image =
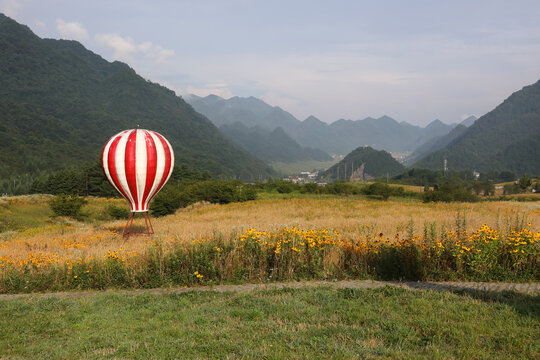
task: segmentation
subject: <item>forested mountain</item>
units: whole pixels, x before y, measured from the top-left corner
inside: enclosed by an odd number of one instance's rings
[[[404,122],[399,122],[387,116],[377,118],[368,118],[361,120],[350,120],[340,119],[331,124],[327,124],[312,116],[307,119],[291,131],[291,136],[303,146],[318,147],[329,153],[340,154],[345,154],[360,146],[368,146],[378,149],[383,149],[390,152],[409,152],[434,137],[447,134],[455,125],[447,125],[437,120],[423,128]]]
[[[99,158],[102,147],[111,136],[122,130],[136,127],[147,128],[160,132],[168,138],[175,151],[176,162],[201,170],[207,170],[214,175],[249,179],[269,176],[274,172],[267,166],[227,140],[209,120],[197,112],[174,92],[140,77],[128,65],[118,62],[111,63],[84,48],[80,43],[73,41],[42,39],[33,34],[30,29],[0,14],[0,178],[20,174],[34,174],[95,161]]]
[[[232,141],[243,148],[250,153],[260,159],[267,162],[283,162],[287,163],[306,160],[329,161],[333,159],[330,156],[321,150],[309,148],[303,148],[295,141],[279,126],[272,131],[268,130],[259,126],[248,127],[239,122],[230,125],[222,125],[219,129]]]
[[[442,136],[438,136],[426,142],[409,155],[405,160],[404,164],[408,166],[412,165],[420,159],[426,156],[431,153],[444,148],[453,141],[462,135],[467,131],[467,127],[461,124],[459,124],[451,131],[447,134]]]
[[[363,181],[382,176],[393,176],[402,173],[406,168],[398,162],[387,152],[383,150],[378,151],[370,147],[359,147],[347,155],[338,163],[334,165],[321,175],[328,181],[342,180],[349,181]]]
[[[228,99],[224,99],[215,95],[200,97],[191,95],[186,99],[195,109],[205,115],[218,126],[229,125],[239,122],[249,127],[256,126],[270,130],[280,127],[292,138],[302,146],[322,150],[328,153],[339,154],[346,154],[359,146],[371,146],[375,148],[395,152],[406,152],[411,151],[433,138],[447,134],[456,124],[448,125],[436,120],[424,128],[404,122],[399,122],[387,116],[376,119],[368,118],[361,120],[349,120],[341,119],[329,124],[321,121],[312,115],[302,122],[279,107],[272,107],[261,100],[253,97],[245,98],[235,97]]]
[[[490,170],[499,171],[508,170],[520,175],[525,173],[532,174],[540,174],[540,80],[514,93],[493,110],[477,120],[462,134],[449,143],[446,147],[428,155],[416,163],[414,166],[437,169],[442,169],[444,159],[447,159],[448,168],[452,170],[471,170],[486,171]]]
[[[287,131],[301,123],[294,116],[280,108],[271,106],[261,100],[254,97],[243,98],[239,97],[233,97],[229,99],[224,99],[215,95],[210,95],[206,97],[201,97],[194,95],[190,95],[186,97],[186,101],[192,105],[194,109],[209,118],[215,125],[219,127],[223,125],[232,125],[239,122],[248,127],[257,126],[271,131],[278,127],[280,127]]]

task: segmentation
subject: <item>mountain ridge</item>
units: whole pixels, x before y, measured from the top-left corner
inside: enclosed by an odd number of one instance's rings
[[[208,170],[214,175],[246,178],[262,174],[266,177],[273,175],[273,170],[228,141],[208,119],[197,112],[173,91],[144,79],[126,64],[117,61],[110,63],[75,41],[65,40],[41,39],[28,28],[0,13],[0,73],[2,80],[0,92],[0,160],[3,165],[0,170],[0,178],[21,174],[37,174],[44,171],[53,171],[98,160],[103,146],[110,137],[118,132],[139,125],[159,132],[166,136],[174,148],[176,161],[201,170]]]
[[[332,160],[332,158],[321,150],[302,147],[284,131],[280,126],[271,131],[259,126],[248,127],[240,122],[229,125],[225,124],[219,127],[220,131],[226,135],[230,140],[237,144],[256,157],[266,162],[282,162],[287,163],[307,160],[326,161]]]
[[[415,167],[440,168],[445,158],[450,169],[457,170],[470,170],[474,169],[480,171],[497,170],[495,171],[508,170],[520,174],[540,174],[540,80],[535,83],[524,87],[512,94],[494,109],[478,119],[460,136],[454,139],[444,148],[429,154],[416,162]]]
[[[313,115],[309,116],[303,121],[297,119],[290,113],[276,106],[272,106],[259,99],[259,105],[264,106],[264,112],[260,109],[249,109],[250,98],[235,97],[230,99],[219,98],[219,100],[215,100],[215,95],[211,97],[200,97],[193,95],[188,98],[188,102],[198,111],[204,114],[217,125],[230,124],[239,121],[248,126],[261,126],[272,130],[276,127],[282,127],[288,135],[304,147],[318,148],[330,154],[346,154],[359,146],[369,146],[394,152],[408,152],[434,137],[445,135],[454,128],[456,124],[448,125],[436,120],[424,128],[404,122],[398,122],[389,116],[384,115],[379,118],[368,117],[361,120],[339,119],[329,124],[321,121]],[[242,114],[237,113],[241,108]]]

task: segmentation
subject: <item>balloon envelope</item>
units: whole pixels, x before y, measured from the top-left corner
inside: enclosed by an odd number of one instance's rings
[[[146,212],[150,201],[171,176],[174,164],[174,154],[170,143],[160,134],[151,130],[139,129],[132,129],[123,131],[111,137],[104,147],[102,153],[101,161],[104,173],[109,181],[120,194],[127,199],[130,204],[132,212]]]

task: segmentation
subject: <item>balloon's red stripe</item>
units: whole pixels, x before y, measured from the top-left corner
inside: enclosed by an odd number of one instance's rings
[[[147,153],[147,157],[146,182],[141,204],[145,208],[142,210],[146,210],[146,202],[150,193],[156,177],[157,157],[156,145],[152,137],[149,132],[145,130],[144,132],[145,142]]]
[[[133,130],[129,135],[126,145],[125,154],[125,163],[126,179],[128,184],[129,190],[133,199],[134,204],[132,204],[133,210],[137,211],[139,210],[138,205],[137,178],[136,180],[136,140],[137,130]]]
[[[115,138],[112,142],[106,155],[108,160],[108,169],[111,177],[116,187],[126,199],[129,203],[129,198],[123,189],[118,178],[116,170],[116,165],[115,161],[116,161],[115,155],[118,144],[122,137],[121,135]]]
[[[164,148],[165,162],[164,172],[161,180],[157,188],[156,192],[153,192],[155,193],[151,195],[151,198],[159,191],[164,184],[168,177],[171,171],[171,150],[168,145],[164,138],[159,134],[158,133],[154,133],[159,139],[162,144],[163,148]]]

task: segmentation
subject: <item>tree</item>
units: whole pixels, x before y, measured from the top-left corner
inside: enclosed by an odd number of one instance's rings
[[[519,186],[522,191],[522,192],[526,191],[529,186],[531,186],[532,182],[530,177],[526,174],[524,174],[520,179],[518,183]]]
[[[380,183],[376,183],[370,184],[366,190],[367,195],[371,195],[380,196],[384,201],[388,200],[388,199],[392,193],[392,189],[388,184]]]
[[[60,194],[49,201],[49,205],[55,216],[66,216],[78,219],[81,217],[81,209],[83,205],[87,204],[87,200],[83,198],[79,197],[75,195],[70,195]]]
[[[504,182],[508,182],[513,181],[516,179],[516,175],[513,172],[509,171],[502,171],[498,176],[498,178]]]

